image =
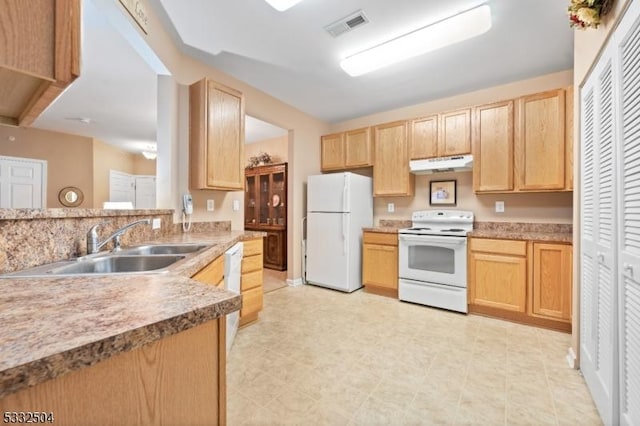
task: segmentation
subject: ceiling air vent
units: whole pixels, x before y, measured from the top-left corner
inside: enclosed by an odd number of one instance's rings
[[[324,28],[332,37],[337,37],[356,28],[369,22],[368,18],[366,16],[362,10],[359,10],[355,12],[345,17],[344,17],[333,23],[324,27]]]

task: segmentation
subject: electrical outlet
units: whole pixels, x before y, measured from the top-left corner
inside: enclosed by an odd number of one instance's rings
[[[239,211],[240,209],[240,201],[236,199],[237,200],[233,200],[233,211]]]
[[[161,227],[161,218],[154,218],[152,221],[152,229],[160,229]]]
[[[495,212],[498,213],[504,213],[505,209],[505,206],[504,201],[496,201],[495,204]]]
[[[214,206],[214,201],[213,199],[209,199],[208,201],[207,199],[207,211],[214,211],[215,205]]]
[[[395,204],[393,203],[388,203],[387,208],[387,209],[389,213],[393,213],[395,210]]]

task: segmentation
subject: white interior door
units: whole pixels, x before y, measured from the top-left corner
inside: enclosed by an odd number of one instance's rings
[[[619,66],[621,78],[621,94],[620,105],[621,117],[619,153],[619,181],[620,207],[618,217],[620,225],[619,257],[618,261],[619,303],[619,336],[620,398],[620,425],[640,425],[640,131],[640,105],[637,94],[640,89],[640,6],[637,1],[630,6],[617,32],[624,35],[619,44]]]
[[[134,176],[135,182],[135,203],[134,208],[139,209],[156,209],[156,176],[147,176],[137,175]]]
[[[307,267],[306,276],[308,282],[345,291],[349,290],[349,261],[348,244],[343,213],[309,213],[307,220]]]
[[[47,162],[43,160],[16,157],[0,156],[0,208],[46,208],[46,194]]]
[[[114,170],[110,170],[109,200],[112,202],[130,202],[133,206],[135,202],[135,180],[133,175]]]

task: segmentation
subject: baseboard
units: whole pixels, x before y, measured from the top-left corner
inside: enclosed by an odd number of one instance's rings
[[[569,347],[566,359],[569,365],[572,369],[576,369],[578,368],[577,363],[577,357],[572,347]]]
[[[303,281],[301,277],[293,279],[287,279],[286,281],[288,285],[292,287],[296,287],[302,285],[303,283]]]

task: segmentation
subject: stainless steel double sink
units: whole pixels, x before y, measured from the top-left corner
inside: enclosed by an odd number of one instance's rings
[[[0,276],[5,278],[18,277],[74,276],[79,275],[106,274],[133,273],[159,273],[166,272],[169,266],[211,246],[202,244],[151,244],[134,247],[125,248],[116,252],[103,252],[74,259],[44,265]]]

